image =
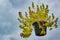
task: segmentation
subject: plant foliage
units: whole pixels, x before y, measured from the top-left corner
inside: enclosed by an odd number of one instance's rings
[[[28,6],[29,12],[25,12],[25,17],[23,17],[21,12],[19,12],[19,18],[18,19],[21,24],[21,25],[18,27],[24,31],[21,33],[20,32],[20,36],[25,38],[30,36],[32,32],[33,28],[33,25],[31,25],[35,22],[38,22],[39,23],[39,21],[46,21],[46,23],[44,24],[47,28],[51,28],[48,30],[52,30],[52,26],[53,27],[57,28],[58,27],[57,22],[58,22],[58,18],[55,18],[55,16],[53,12],[51,16],[47,14],[49,13],[48,5],[44,6],[44,4],[43,4],[40,6],[36,5],[36,9],[34,3],[32,1],[32,9],[29,5],[29,8]],[[42,28],[43,25],[41,25],[39,24],[39,28]],[[40,33],[45,33],[42,29],[42,32]],[[33,10],[37,9],[36,10],[36,11]],[[28,15],[29,15],[29,16],[28,17]]]

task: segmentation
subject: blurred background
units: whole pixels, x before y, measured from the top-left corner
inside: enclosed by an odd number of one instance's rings
[[[22,31],[19,27],[20,23],[18,21],[18,12],[21,11],[23,15],[24,15],[27,10],[28,12],[28,6],[31,6],[32,1],[35,3],[36,6],[36,4],[41,5],[43,2],[46,6],[47,3],[49,7],[50,12],[49,10],[49,15],[51,15],[51,13],[54,13],[56,17],[58,17],[59,18],[58,23],[58,28],[55,29],[55,28],[52,30],[51,31],[47,30],[47,35],[45,36],[40,37],[42,36],[36,36],[34,32],[34,29],[32,33],[32,34],[29,38],[26,39],[28,40],[60,40],[60,17],[59,19],[60,15],[60,0],[4,0],[0,0],[0,40],[26,40],[25,38],[21,38],[20,35],[21,30]]]

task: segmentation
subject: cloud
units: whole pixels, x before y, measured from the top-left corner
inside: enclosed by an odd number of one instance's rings
[[[17,15],[17,9],[14,9],[8,0],[7,0],[1,5],[0,6],[0,33],[1,35],[5,35],[6,33],[6,35],[11,33],[15,31],[16,30],[18,30],[17,24],[18,26],[17,19],[18,15],[17,17],[18,13]]]
[[[15,0],[0,0],[0,40],[20,40],[21,39],[25,40],[25,39],[20,37],[20,35],[19,35],[21,31],[18,26],[20,25],[18,21],[17,22],[18,15],[18,11],[21,11],[24,16],[25,11],[28,11],[28,6],[31,6],[32,0],[19,0],[21,1]],[[31,36],[29,36],[31,37],[27,39],[30,40],[60,40],[59,36],[60,34],[59,30],[60,32],[60,28],[56,28],[58,29],[54,29],[51,31],[47,30],[47,35],[43,37],[40,37],[36,36],[34,31],[33,31]],[[56,17],[59,17],[60,17],[60,14],[59,16],[60,12],[59,10],[60,10],[59,0],[54,1],[56,0],[51,1],[53,0],[46,0],[48,1],[44,0],[40,1],[42,0],[35,0],[33,1],[36,5],[37,4],[41,5],[43,2],[46,6],[47,3],[49,5],[50,13],[53,13],[51,12],[55,13]],[[59,25],[60,23],[60,21],[58,23]],[[60,18],[58,19],[60,20],[60,19]]]
[[[0,5],[2,5],[3,4],[5,0],[0,0]]]
[[[19,9],[15,9],[9,1],[9,0],[6,0],[0,4],[0,40],[20,40],[18,38],[20,38],[20,35],[19,34],[20,33],[20,30],[18,26],[19,26],[19,24],[17,20],[18,17],[18,11],[19,11]],[[1,2],[1,1],[0,2]],[[18,33],[19,32],[19,33]],[[18,35],[17,34],[18,34]]]

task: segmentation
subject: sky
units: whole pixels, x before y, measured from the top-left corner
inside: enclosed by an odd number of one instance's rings
[[[27,40],[25,39],[30,40],[60,40],[60,17],[59,19],[60,15],[60,0],[0,0],[0,40]],[[27,11],[28,11],[28,6],[31,6],[32,1],[36,4],[41,5],[43,2],[46,6],[47,3],[49,7],[50,12],[49,10],[49,15],[51,15],[52,11],[55,15],[55,16],[59,18],[58,23],[58,28],[55,29],[54,27],[54,29],[50,31],[47,29],[47,35],[45,36],[39,37],[41,36],[36,36],[34,32],[34,31],[33,29],[32,35],[28,38],[21,38],[20,36],[20,32],[22,32],[22,31],[19,27],[20,23],[18,21],[18,12],[21,11],[24,16],[24,12]]]

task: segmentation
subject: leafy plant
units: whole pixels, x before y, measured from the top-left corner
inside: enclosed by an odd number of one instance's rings
[[[32,9],[30,6],[28,7],[29,11],[29,13],[27,12],[25,12],[25,17],[23,17],[21,12],[19,12],[19,18],[18,19],[21,24],[19,27],[21,27],[19,28],[23,30],[22,34],[21,32],[20,35],[20,36],[25,38],[30,36],[32,32],[33,28],[33,25],[31,25],[35,22],[37,22],[39,25],[40,26],[38,27],[43,29],[41,33],[41,34],[45,33],[43,27],[41,26],[45,25],[47,28],[51,28],[48,30],[52,30],[52,26],[53,27],[57,28],[58,27],[57,22],[58,22],[58,18],[55,18],[55,16],[53,12],[51,16],[47,14],[49,13],[48,5],[46,5],[46,8],[43,3],[41,6],[36,5],[36,9],[34,3],[32,1]],[[42,25],[39,24],[39,21],[41,22],[42,21],[46,21],[46,23]],[[36,10],[36,11],[33,10],[37,9]]]

